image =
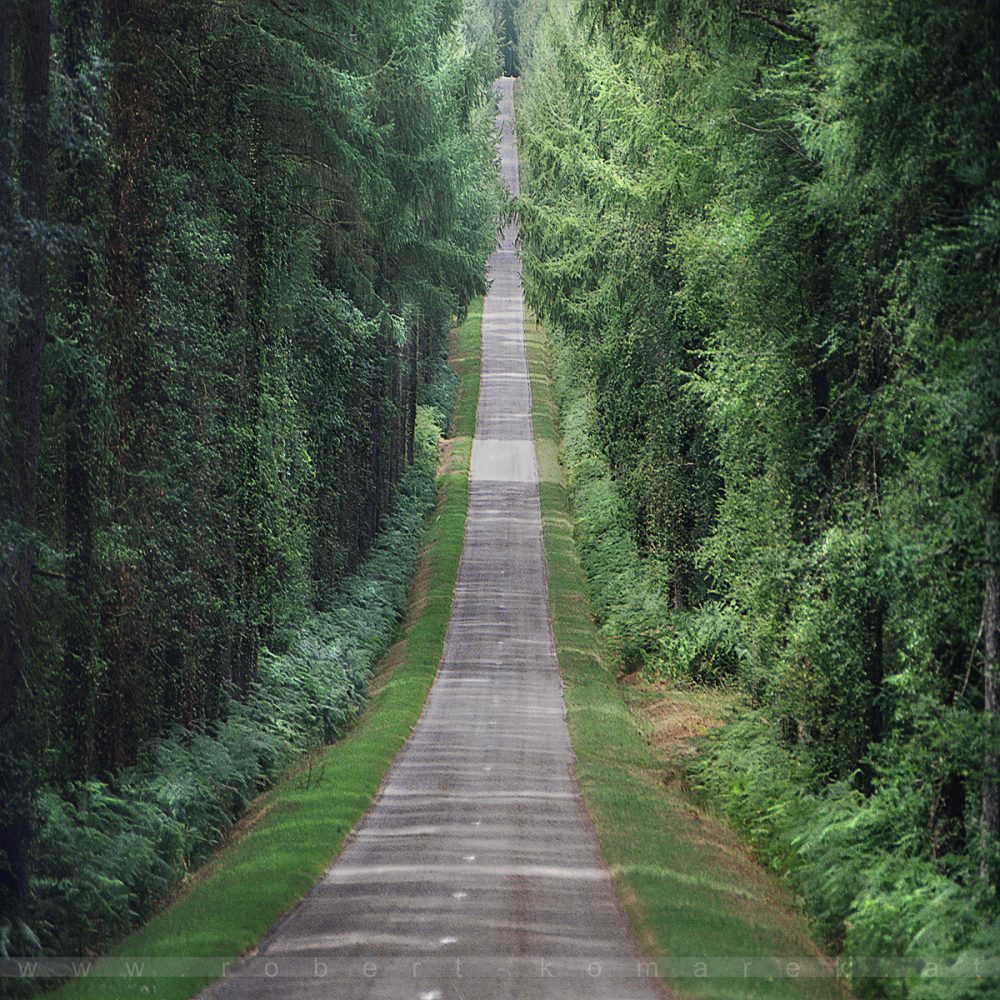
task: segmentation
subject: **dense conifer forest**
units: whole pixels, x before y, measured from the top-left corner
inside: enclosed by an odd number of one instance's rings
[[[0,589],[0,954],[83,949],[128,929],[198,860],[293,751],[337,736],[363,698],[367,671],[387,641],[405,596],[422,516],[433,502],[434,420],[445,421],[451,376],[444,363],[449,325],[483,283],[483,264],[494,242],[500,192],[493,175],[491,85],[500,64],[490,11],[458,0],[355,3],[185,0],[10,0],[0,12],[0,456],[3,571]]]
[[[737,685],[748,694],[749,709],[711,741],[688,779],[722,805],[768,861],[790,873],[827,942],[860,956],[993,955],[1000,940],[998,809],[1000,749],[1000,444],[1000,5],[975,2],[840,0],[772,3],[524,0],[519,28],[522,240],[530,299],[552,331],[580,543],[606,629],[631,669],[683,682]],[[991,996],[995,982],[917,982],[909,996]],[[901,984],[861,980],[862,995],[900,996]]]
[[[0,12],[0,956],[91,954],[145,921],[208,856],[258,795],[312,749],[343,737],[367,701],[373,668],[393,642],[436,495],[435,472],[454,397],[448,335],[478,293],[508,205],[497,178],[494,77],[514,76],[521,193],[516,205],[526,300],[545,326],[578,548],[598,620],[624,675],[661,686],[723,692],[740,706],[685,765],[684,792],[729,820],[761,860],[788,880],[828,953],[899,963],[852,980],[857,997],[964,998],[1000,996],[1000,125],[1000,4],[995,0],[71,0],[6,0]],[[920,976],[925,962],[953,964],[963,975]]]

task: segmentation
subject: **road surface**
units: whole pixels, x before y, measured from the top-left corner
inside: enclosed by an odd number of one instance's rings
[[[551,629],[523,321],[523,299],[516,222],[507,228],[489,264],[490,291],[484,303],[482,384],[471,461],[469,518],[443,658],[419,724],[392,766],[376,801],[330,869],[304,900],[269,933],[256,956],[241,963],[206,994],[210,998],[362,998],[370,1000],[660,1000],[665,996],[646,967],[602,859],[577,786]],[[502,176],[512,192],[518,193],[518,162],[513,130],[512,79],[499,81]]]

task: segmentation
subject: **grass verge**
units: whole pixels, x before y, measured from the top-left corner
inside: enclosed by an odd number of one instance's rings
[[[215,957],[227,961],[251,950],[275,921],[304,895],[339,852],[346,837],[369,806],[389,766],[416,723],[440,662],[462,547],[468,502],[468,472],[479,387],[482,302],[473,301],[467,319],[454,331],[452,362],[460,378],[451,438],[444,441],[439,472],[440,502],[423,540],[423,549],[400,642],[387,654],[392,670],[383,668],[374,680],[372,697],[355,727],[343,740],[317,754],[256,801],[232,838],[190,881],[174,902],[108,952],[113,957],[170,958]],[[128,983],[100,977],[96,963],[90,978],[73,980],[51,995],[62,1000],[131,998],[154,994],[161,1000],[188,1000],[215,977],[137,977]]]
[[[757,865],[736,835],[696,807],[679,780],[680,760],[694,738],[725,708],[715,701],[728,696],[702,690],[669,692],[620,686],[587,599],[587,583],[575,548],[571,501],[559,459],[560,438],[544,329],[530,319],[526,324],[546,556],[556,646],[565,684],[568,722],[577,759],[577,773],[606,861],[648,954],[690,959],[690,975],[668,980],[679,996],[724,1000],[755,997],[821,1000],[845,996],[842,980],[793,978],[787,965],[780,974],[761,976],[765,956],[820,957],[796,901],[774,875]],[[724,978],[713,972],[713,958],[750,958],[746,978]]]

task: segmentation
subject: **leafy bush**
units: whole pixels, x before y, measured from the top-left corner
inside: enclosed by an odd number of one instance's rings
[[[444,343],[440,352],[425,362],[431,375],[420,385],[419,402],[430,409],[441,428],[447,431],[451,411],[459,378],[448,359],[448,345]]]
[[[774,725],[762,715],[751,715],[705,737],[699,758],[690,765],[689,776],[695,789],[723,808],[731,823],[756,847],[764,861],[787,875],[804,901],[816,929],[827,943],[841,946],[846,958],[904,959],[935,964],[900,979],[857,977],[853,983],[855,995],[866,998],[946,998],[960,1000],[997,995],[1000,978],[937,977],[952,967],[975,968],[975,962],[991,955],[1000,929],[996,900],[979,880],[958,881],[941,873],[913,836],[907,790],[887,784],[866,797],[845,780],[813,791],[812,763],[806,754],[790,751],[781,741]]]
[[[659,637],[660,662],[668,673],[706,683],[723,682],[737,675],[741,664],[747,659],[748,653],[742,641],[741,618],[734,607],[711,600],[693,611],[675,611]]]

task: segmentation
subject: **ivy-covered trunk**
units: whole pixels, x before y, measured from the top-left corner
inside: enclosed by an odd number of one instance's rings
[[[95,765],[94,719],[99,667],[99,613],[97,557],[97,486],[101,480],[98,439],[103,376],[99,354],[101,316],[96,301],[101,278],[98,260],[102,244],[104,172],[100,164],[104,146],[88,133],[88,120],[103,120],[104,105],[88,74],[101,44],[97,1],[83,0],[65,12],[62,30],[62,57],[69,123],[78,143],[60,159],[61,185],[72,196],[59,200],[63,208],[58,219],[77,234],[72,249],[67,252],[63,311],[66,358],[63,390],[65,469],[66,607],[63,667],[62,725],[67,736],[65,773],[79,781],[92,775]]]

